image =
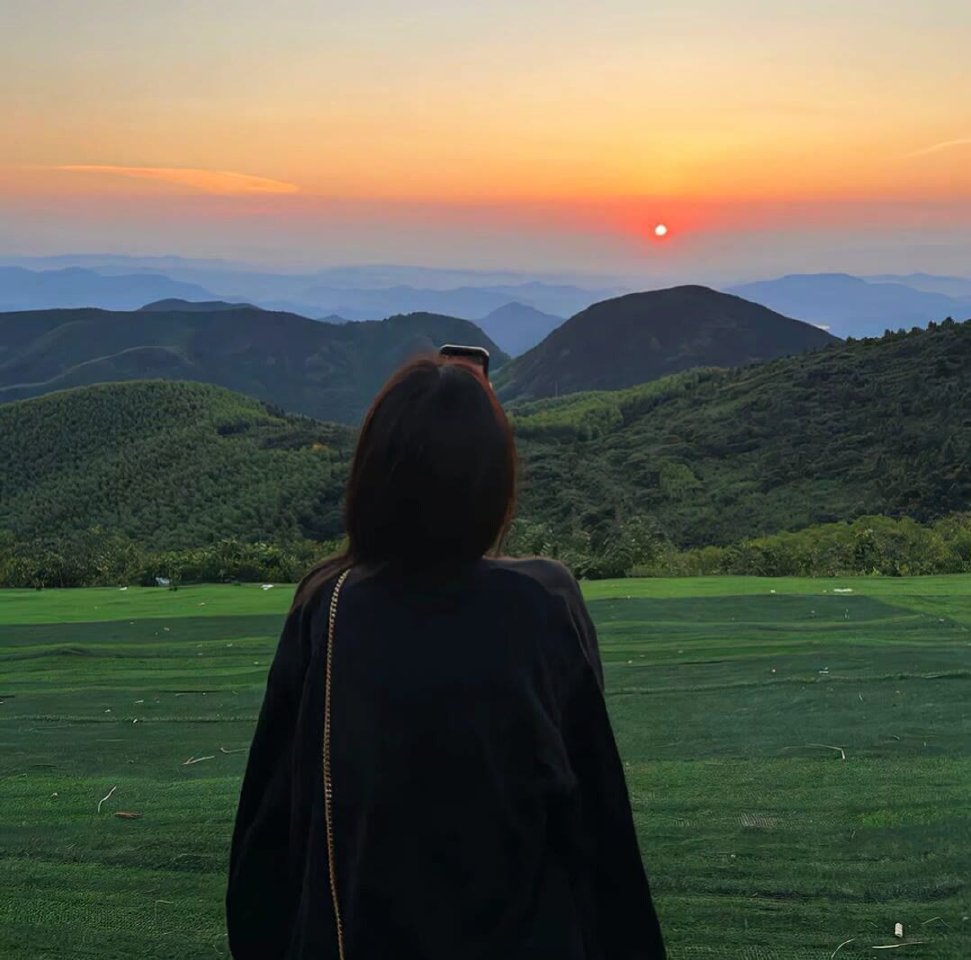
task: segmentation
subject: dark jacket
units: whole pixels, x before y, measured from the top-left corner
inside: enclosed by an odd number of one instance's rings
[[[624,775],[606,710],[596,635],[577,584],[565,567],[550,560],[483,560],[446,578],[353,570],[340,595],[333,658],[332,741],[336,869],[348,960],[659,960],[665,952],[636,840]],[[322,783],[323,677],[331,580],[312,601],[294,610],[287,619],[272,667],[241,793],[233,841],[226,906],[230,946],[236,960],[324,960],[338,956],[329,884]]]

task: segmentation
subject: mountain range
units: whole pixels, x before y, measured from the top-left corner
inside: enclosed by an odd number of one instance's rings
[[[597,302],[631,292],[659,286],[656,278],[650,281],[604,276],[533,274],[511,271],[468,270],[389,265],[338,266],[303,272],[276,272],[233,261],[161,257],[134,257],[106,254],[0,259],[0,311],[86,306],[128,311],[154,300],[177,298],[182,300],[244,302],[266,309],[318,318],[339,317],[341,321],[381,318],[411,312],[429,312],[475,320],[502,349],[514,356],[535,345],[549,331],[547,322],[531,315],[513,323],[508,312],[493,323],[492,315],[514,303],[552,317],[569,317]],[[883,330],[924,326],[930,321],[971,316],[971,278],[917,274],[856,277],[845,274],[804,274],[731,285],[722,288],[791,317],[818,325],[839,336],[879,336]]]
[[[493,354],[493,379],[501,399],[520,401],[563,393],[624,387],[694,367],[732,367],[821,347],[835,339],[825,332],[730,295],[702,287],[680,287],[603,300],[555,328],[539,344],[504,367],[507,356],[487,334],[470,321],[420,312],[377,321],[338,324],[317,322],[294,314],[265,311],[246,304],[157,302],[133,313],[90,310],[43,311],[0,314],[0,400],[13,400],[96,382],[158,378],[213,383],[268,401],[285,410],[344,423],[356,422],[385,378],[404,357],[451,342],[483,345]],[[554,326],[556,319],[520,305],[492,316],[493,325],[513,324],[521,343]]]
[[[808,275],[791,275],[772,280],[743,284],[729,288],[729,292],[822,327],[839,336],[867,337],[879,336],[887,329],[925,327],[929,321],[940,321],[947,318],[964,319],[971,315],[971,281],[962,281],[958,278],[912,278],[916,282],[953,290],[951,294],[929,289],[919,289],[889,277],[866,280],[846,274],[812,274]]]
[[[113,310],[133,310],[149,301],[165,298],[177,298],[185,300],[213,299],[212,295],[199,284],[175,280],[162,274],[144,273],[127,276],[104,276],[94,271],[73,267],[44,271],[34,271],[14,266],[0,267],[0,311],[65,308],[91,305]]]
[[[692,370],[624,390],[579,394],[520,405],[512,415],[522,462],[518,535],[535,544],[602,543],[631,521],[648,520],[677,546],[735,542],[745,537],[877,513],[928,519],[967,509],[971,503],[971,322],[853,343],[831,340],[823,349],[734,370]],[[258,401],[207,384],[143,381],[84,387],[0,405],[0,529],[25,542],[44,537],[64,542],[95,524],[153,550],[198,546],[225,537],[282,542],[295,538],[327,539],[341,533],[339,506],[355,430],[278,412]]]
[[[929,274],[919,272],[902,275],[898,274],[888,274],[862,277],[862,279],[875,283],[896,283],[905,285],[913,289],[942,294],[959,298],[971,297],[971,277],[961,277]]]
[[[336,314],[349,320],[374,320],[410,312],[431,312],[477,320],[514,301],[555,316],[569,316],[593,302],[622,292],[622,288],[600,279],[583,278],[583,286],[552,276],[538,276],[505,271],[446,270],[387,265],[327,268],[307,273],[275,273],[229,262],[187,260],[176,257],[140,258],[89,256],[37,258],[7,258],[0,268],[0,309],[39,309],[89,306],[110,309],[134,309],[150,301],[176,296],[187,300],[247,302],[268,309],[314,317]]]
[[[338,325],[248,306],[217,304],[214,309],[200,310],[195,304],[168,309],[156,308],[130,312],[113,312],[95,309],[41,311],[0,314],[0,401],[8,401],[99,382],[155,378],[208,382],[239,391],[293,412],[345,423],[356,423],[387,376],[408,356],[435,349],[446,341],[485,346],[491,352],[494,370],[500,368],[507,357],[476,325],[458,318],[421,313],[391,317],[386,320]]]

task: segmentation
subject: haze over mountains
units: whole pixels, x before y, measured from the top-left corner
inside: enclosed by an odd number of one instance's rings
[[[391,265],[334,267],[308,272],[273,272],[230,261],[196,260],[173,257],[125,257],[114,254],[33,258],[5,258],[0,265],[0,311],[84,306],[128,311],[161,299],[240,302],[317,319],[362,320],[413,312],[429,312],[475,320],[504,350],[514,356],[539,342],[559,318],[567,318],[595,303],[626,293],[668,286],[657,281],[577,275],[561,276],[498,271],[454,270]],[[807,274],[726,286],[725,290],[800,320],[822,326],[839,336],[879,336],[883,331],[971,315],[971,278],[926,275],[855,277],[845,274]],[[509,304],[517,304],[554,319],[524,314],[517,323],[510,320]]]
[[[554,330],[564,323],[564,318],[545,313],[525,304],[513,302],[500,307],[476,322],[509,356],[518,356],[539,343]]]
[[[477,320],[514,301],[555,316],[566,317],[596,301],[625,291],[601,278],[578,278],[584,285],[553,276],[497,271],[463,271],[387,265],[327,268],[308,273],[274,273],[237,264],[172,258],[81,257],[1,259],[19,273],[17,284],[12,273],[8,291],[0,274],[0,309],[43,309],[62,306],[134,309],[149,301],[172,297],[194,300],[244,301],[265,308],[318,318],[333,314],[349,320],[380,319],[401,313],[430,312]],[[172,282],[169,288],[148,285],[143,278],[163,275]],[[127,283],[131,292],[122,299]]]
[[[170,298],[189,300],[215,299],[206,289],[194,283],[179,281],[160,274],[146,273],[124,276],[104,276],[94,271],[73,267],[43,271],[0,266],[0,311],[47,309],[67,307],[92,306],[117,310],[132,310],[149,301]]]
[[[729,292],[765,305],[782,313],[822,326],[840,337],[856,337],[879,336],[887,329],[923,327],[930,321],[971,316],[971,281],[963,281],[959,278],[927,278],[921,282],[928,286],[950,287],[952,294],[911,287],[892,278],[866,280],[845,274],[789,275],[773,280],[744,284],[729,288]]]

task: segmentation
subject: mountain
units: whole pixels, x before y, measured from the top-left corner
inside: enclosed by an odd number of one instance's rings
[[[191,301],[175,298],[169,298],[148,303],[139,308],[139,312],[196,312],[209,313],[224,310],[233,310],[242,307],[253,307],[253,305],[244,303],[231,303],[224,301]]]
[[[847,274],[810,274],[786,276],[773,280],[744,284],[730,288],[730,292],[789,315],[793,315],[820,326],[841,337],[880,336],[885,330],[925,326],[930,321],[940,321],[949,316],[959,318],[971,315],[971,300],[966,301],[940,293],[918,290],[900,283],[873,283]]]
[[[678,546],[734,543],[746,537],[872,514],[909,515],[924,520],[971,509],[971,321],[888,338],[830,345],[822,350],[733,370],[693,370],[620,391],[581,394],[524,404],[512,416],[522,463],[519,505],[514,534],[521,547],[566,555],[569,549],[596,549],[639,526],[652,526]],[[354,438],[352,429],[279,414],[258,401],[205,384],[144,381],[86,387],[0,406],[0,529],[25,542],[64,538],[98,525],[153,550],[199,546],[224,537],[285,542],[295,537],[330,539],[341,532],[339,506]]]
[[[190,305],[190,309],[113,312],[93,309],[43,311],[0,314],[0,401],[9,401],[99,382],[155,378],[209,382],[239,391],[289,410],[340,422],[357,422],[385,378],[404,360],[417,353],[436,349],[443,342],[470,343],[488,348],[498,369],[507,357],[474,323],[452,317],[424,314],[399,315],[386,320],[341,325],[322,323],[304,317],[241,306],[203,312]]]
[[[190,300],[214,299],[210,292],[198,284],[177,281],[161,274],[143,273],[126,276],[104,276],[92,270],[73,267],[54,270],[35,271],[15,267],[0,267],[0,310],[23,310],[79,307],[88,304],[96,304],[106,309],[127,310],[135,309],[146,302],[166,298],[178,298]]]
[[[0,527],[22,540],[66,539],[96,526],[152,549],[161,550],[197,546],[243,532],[246,539],[285,542],[295,538],[328,539],[342,533],[339,505],[353,441],[352,429],[272,412],[261,402],[207,384],[145,381],[96,385],[0,406]]]
[[[96,289],[67,301],[10,302],[8,310],[82,305],[112,309],[131,309],[150,300],[174,297],[196,300],[246,301],[259,307],[311,316],[337,314],[352,320],[375,319],[408,312],[432,312],[475,320],[514,300],[556,315],[568,316],[598,300],[630,288],[621,280],[599,276],[534,274],[516,272],[432,268],[397,265],[358,265],[330,267],[308,272],[274,272],[239,262],[176,257],[133,257],[103,254],[99,255],[66,255],[37,258],[0,258],[0,263],[36,271],[63,272],[63,268],[82,268],[85,273],[117,281],[114,289],[124,289],[124,279],[161,275],[186,284],[182,292],[167,289],[129,296],[124,302],[102,298]],[[6,301],[0,295],[0,310]]]
[[[693,367],[706,366],[732,367],[823,347],[835,338],[810,325],[775,313],[759,305],[700,286],[681,286],[663,290],[632,294],[597,303],[568,320],[534,348],[511,362],[495,380],[499,396],[505,400],[538,398],[580,391],[623,388]]]
[[[572,313],[598,299],[598,293],[573,287],[534,283],[504,286],[466,286],[443,289],[422,288],[409,285],[374,288],[344,288],[313,283],[295,287],[284,296],[267,294],[260,298],[250,297],[265,306],[312,315],[334,313],[352,320],[373,319],[403,312],[431,312],[474,319],[488,315],[515,299],[538,309],[563,309],[563,313]],[[233,290],[246,290],[246,284],[237,278]]]
[[[643,520],[680,546],[733,543],[744,538],[871,514],[906,515],[923,521],[971,509],[971,321],[849,344],[833,340],[825,349],[738,369],[689,371],[622,391],[580,394],[522,405],[513,418],[523,455],[520,515],[536,530],[536,550],[548,539],[609,540],[626,524]]]
[[[513,302],[504,305],[478,320],[478,325],[485,332],[506,352],[511,356],[518,356],[537,344],[564,322],[563,318],[542,312],[533,307],[521,303]]]
[[[896,283],[903,284],[913,289],[942,294],[963,299],[971,298],[971,277],[961,277],[920,273],[913,273],[905,275],[890,274],[862,277],[869,283]]]

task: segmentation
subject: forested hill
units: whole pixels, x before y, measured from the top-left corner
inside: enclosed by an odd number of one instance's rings
[[[154,550],[196,546],[233,534],[247,540],[327,539],[341,534],[339,507],[354,435],[352,429],[270,411],[261,402],[207,384],[148,381],[107,384],[60,392],[40,398],[0,405],[0,531],[9,531],[17,541],[63,541],[95,526]]]
[[[339,325],[322,323],[292,314],[221,304],[215,309],[156,309],[128,312],[114,312],[92,309],[38,311],[0,314],[0,402],[21,399],[71,387],[113,381],[158,378],[212,383],[262,399],[291,411],[345,423],[357,422],[380,385],[403,360],[418,352],[436,349],[443,342],[471,343],[489,348],[497,369],[507,357],[479,328],[467,320],[425,313],[396,316],[386,320]]]
[[[583,394],[522,405],[513,415],[524,467],[517,535],[520,549],[554,551],[566,544],[594,553],[645,528],[682,546],[734,542],[746,537],[867,514],[911,515],[921,520],[971,508],[971,322],[862,342],[836,343],[825,350],[733,371],[695,370],[622,391]],[[98,524],[152,549],[196,545],[231,535],[246,540],[328,539],[340,533],[339,502],[355,434],[351,429],[271,412],[261,402],[193,382],[109,383],[0,406],[0,530],[20,541],[63,537]]]
[[[593,393],[521,406],[514,420],[525,457],[521,514],[555,530],[573,529],[595,538],[611,536],[628,520],[642,517],[679,545],[729,543],[744,537],[868,514],[910,515],[921,520],[971,508],[971,321],[963,324],[948,322],[925,331],[892,334],[876,341],[837,342],[820,351],[734,370],[693,371],[619,392]]]
[[[701,286],[681,286],[668,289],[630,294],[597,303],[568,320],[534,348],[508,364],[495,381],[502,400],[539,398],[588,390],[619,389],[699,366],[733,367],[820,348],[836,339],[817,327],[781,315],[748,301]]]

